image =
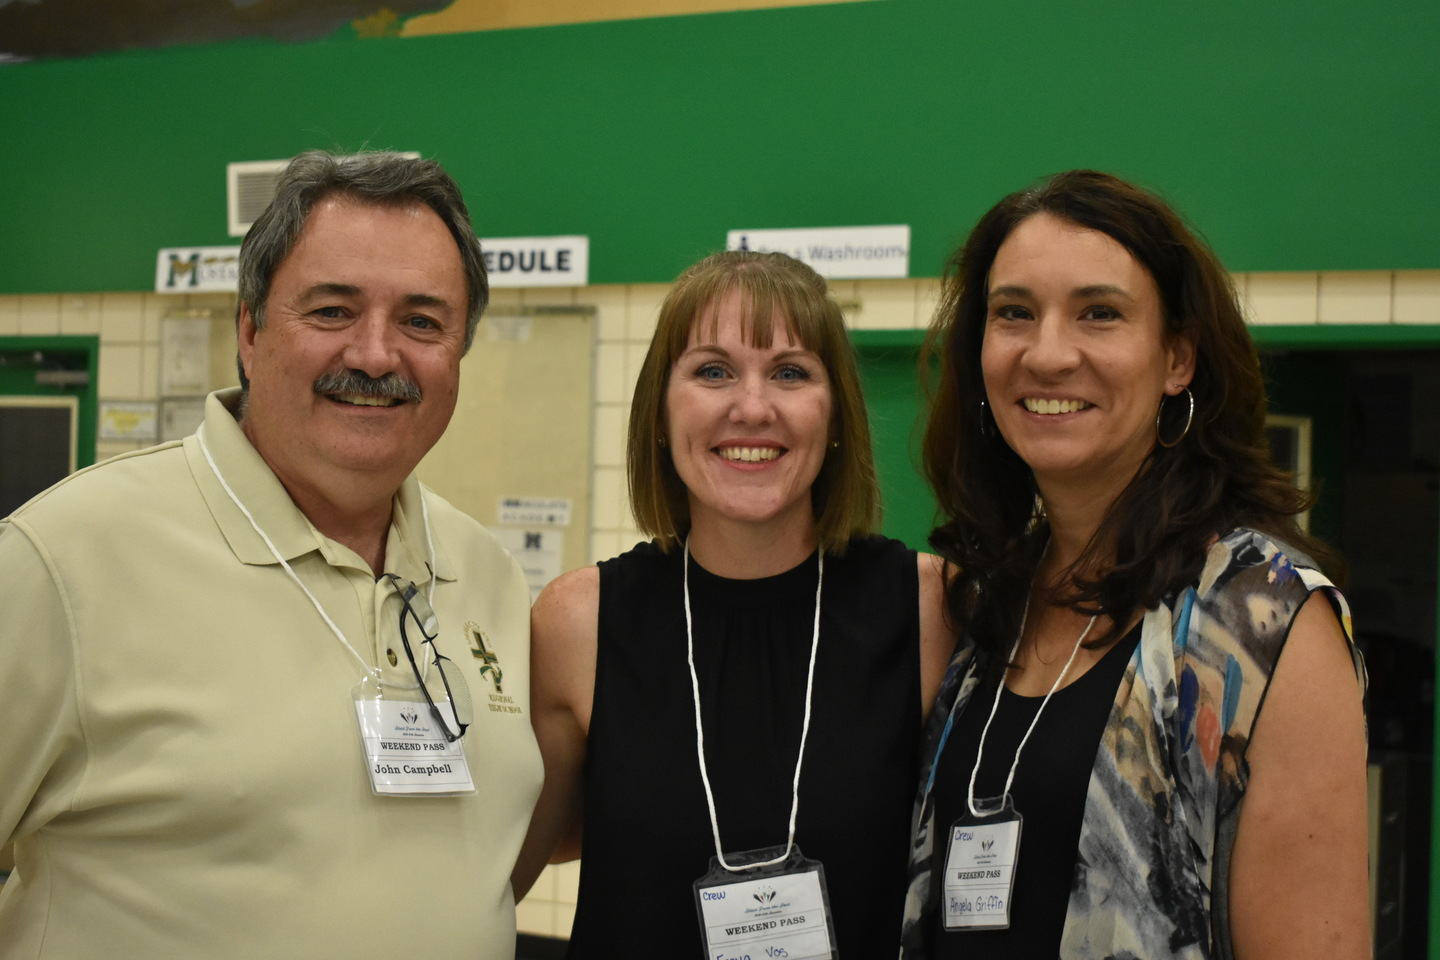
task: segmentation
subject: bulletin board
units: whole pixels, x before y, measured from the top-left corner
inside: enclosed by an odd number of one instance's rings
[[[589,561],[591,430],[593,391],[594,308],[572,306],[495,308],[483,318],[470,353],[462,360],[459,397],[449,428],[417,469],[421,480],[452,503],[498,533],[529,574],[541,568],[556,573],[582,566]],[[526,505],[563,504],[566,509],[525,509]],[[501,503],[513,501],[502,517]]]

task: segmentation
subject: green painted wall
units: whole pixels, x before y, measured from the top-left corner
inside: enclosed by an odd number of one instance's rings
[[[858,332],[854,334],[872,438],[877,475],[883,495],[882,533],[918,550],[929,551],[928,537],[935,524],[935,500],[922,475],[923,415],[929,404],[917,375],[918,346],[913,337],[892,337]]]
[[[726,228],[905,223],[913,225],[912,275],[933,275],[982,209],[1040,174],[1077,166],[1103,167],[1160,188],[1194,218],[1233,270],[1440,268],[1440,192],[1433,188],[1433,159],[1439,152],[1440,6],[1429,0],[1372,5],[1313,0],[1175,5],[1127,0],[1085,5],[1029,0],[961,4],[950,0],[879,0],[875,2],[404,39],[335,39],[296,45],[253,41],[0,67],[0,293],[150,289],[157,248],[225,243],[224,166],[227,161],[279,158],[306,148],[399,147],[435,156],[458,175],[485,236],[584,232],[592,237],[592,282],[665,281],[723,240]]]

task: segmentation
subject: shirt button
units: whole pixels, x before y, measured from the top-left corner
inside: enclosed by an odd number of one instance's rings
[[[398,659],[396,654],[392,647],[392,649],[387,649],[387,657],[391,666],[396,666],[398,663]]]

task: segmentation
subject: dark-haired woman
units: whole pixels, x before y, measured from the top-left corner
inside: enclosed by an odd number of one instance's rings
[[[566,574],[545,588],[532,611],[535,726],[547,777],[514,881],[522,892],[544,861],[583,855],[570,957],[870,957],[894,956],[907,881],[906,843],[923,711],[933,699],[955,639],[944,629],[938,559],[872,534],[879,500],[857,367],[840,311],[816,271],[783,254],[734,251],[710,256],[683,273],[665,301],[632,403],[628,452],[631,505],[640,527],[656,538],[610,561]]]
[[[946,519],[931,542],[957,569],[946,599],[963,636],[926,729],[903,957],[1349,958],[1369,956],[1363,670],[1351,641],[1347,607],[1318,565],[1329,554],[1295,526],[1307,500],[1267,459],[1261,372],[1229,279],[1213,254],[1158,197],[1108,175],[1077,170],[1008,197],[984,216],[952,262],[932,338],[942,366],[925,446],[926,471]]]

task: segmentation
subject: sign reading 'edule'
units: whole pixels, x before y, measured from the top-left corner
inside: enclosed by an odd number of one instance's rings
[[[553,236],[547,237],[490,238],[480,240],[491,287],[583,286],[588,284],[588,265],[589,243],[587,236]]]

